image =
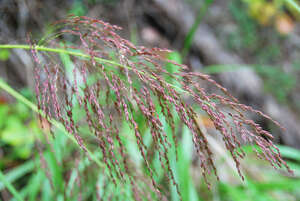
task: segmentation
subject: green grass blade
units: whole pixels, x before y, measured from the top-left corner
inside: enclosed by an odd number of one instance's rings
[[[201,22],[203,18],[206,13],[209,6],[213,1],[214,0],[205,0],[204,4],[200,9],[197,16],[195,21],[191,28],[190,29],[184,41],[184,46],[182,52],[182,57],[185,58],[192,44],[194,36],[197,30],[197,29]]]
[[[232,72],[245,68],[251,68],[250,66],[244,65],[209,65],[211,66],[206,66],[203,70],[202,72],[208,74],[215,74],[228,72]]]
[[[20,165],[7,173],[5,177],[8,182],[12,183],[34,169],[34,162],[32,161],[30,161],[25,163],[21,165]],[[0,184],[0,191],[5,187],[3,183],[1,181]]]
[[[282,156],[286,158],[292,159],[297,161],[300,162],[300,151],[294,148],[286,146],[279,145],[276,147],[278,147],[280,151]]]
[[[41,170],[40,168],[37,172],[32,175],[30,179],[26,188],[27,188],[28,192],[28,201],[33,201],[37,200],[38,194],[40,190],[41,186],[40,185],[43,181],[47,179]]]
[[[286,0],[284,1],[298,12],[300,13],[300,6],[293,0]]]
[[[15,198],[19,201],[24,201],[20,194],[18,192],[14,187],[9,181],[7,181],[6,177],[2,172],[0,169],[0,181],[2,181],[2,182],[6,188],[10,191],[14,198]]]

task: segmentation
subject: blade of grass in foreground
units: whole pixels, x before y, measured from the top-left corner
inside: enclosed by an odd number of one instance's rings
[[[19,166],[9,171],[5,176],[6,180],[11,183],[12,183],[18,179],[22,177],[29,172],[31,172],[34,168],[34,162],[32,161],[28,161],[30,162],[26,162]],[[0,191],[4,188],[6,187],[4,185],[1,181],[0,183]]]
[[[11,183],[6,180],[6,176],[3,174],[1,170],[0,171],[0,180],[4,185],[9,190],[13,196],[15,198],[19,201],[24,201],[21,196]]]

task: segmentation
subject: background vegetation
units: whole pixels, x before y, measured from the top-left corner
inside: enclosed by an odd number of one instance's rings
[[[173,17],[167,12],[163,12],[158,1],[111,0],[35,1],[17,1],[1,0],[0,5],[0,43],[26,43],[27,33],[31,32],[32,38],[40,38],[51,30],[50,22],[64,18],[67,14],[84,15],[98,18],[124,27],[120,34],[137,45],[156,46],[172,49],[176,52],[167,55],[167,59],[188,64],[192,70],[208,73],[223,84],[227,83],[223,76],[231,72],[239,72],[249,68],[262,82],[262,94],[243,93],[237,86],[228,85],[229,90],[243,102],[268,113],[277,120],[276,111],[290,111],[281,115],[290,123],[281,122],[287,129],[287,134],[282,134],[267,121],[250,116],[275,135],[275,141],[289,165],[294,171],[294,176],[289,175],[283,170],[274,170],[264,161],[257,159],[251,148],[245,145],[246,159],[241,162],[242,170],[245,176],[245,181],[241,181],[235,170],[235,165],[217,135],[211,122],[206,115],[200,113],[198,121],[202,124],[211,147],[220,177],[220,181],[208,177],[212,185],[209,191],[199,170],[200,161],[193,147],[190,131],[185,127],[179,128],[177,132],[179,138],[177,162],[175,155],[170,155],[172,168],[184,201],[207,200],[300,200],[300,170],[299,131],[291,131],[299,122],[300,101],[299,95],[300,48],[299,37],[300,29],[297,2],[292,1],[234,0],[225,2],[208,0],[198,1],[189,0],[181,1],[171,1],[170,8],[183,5],[195,13],[190,26],[185,31],[183,25],[176,25],[176,18],[183,19],[182,12]],[[30,104],[23,98],[36,103],[34,92],[32,71],[34,65],[30,58],[30,53],[25,51],[0,49],[0,85],[15,91],[14,98],[1,89],[0,96],[0,200],[133,200],[133,192],[129,185],[116,184],[112,183],[107,173],[85,155],[68,135],[60,129],[52,129],[56,138],[51,138],[50,127],[46,121],[40,123]],[[197,45],[197,29],[203,30],[207,27],[213,33],[218,44],[226,54],[234,55],[239,63],[227,63],[228,55],[220,59],[225,63],[216,62],[221,54],[210,56],[208,46],[206,52]],[[145,168],[128,123],[120,122],[119,130],[131,160],[141,170],[136,173],[143,178]],[[164,175],[168,173],[164,169],[159,169],[155,176],[165,195],[167,200],[179,200],[175,186],[166,182]],[[151,143],[149,130],[141,115],[136,117],[140,127],[145,128],[142,133],[144,144]],[[101,153],[91,139],[90,148],[94,156],[100,158]],[[144,200],[151,196],[151,189],[143,183],[136,183],[145,190]],[[150,165],[160,167],[159,155],[154,155]],[[250,79],[239,80],[238,86],[251,85]],[[61,57],[66,68],[73,63],[66,58]],[[166,129],[167,136],[172,136],[172,129]],[[171,64],[166,64],[166,69],[175,69]],[[261,104],[272,100],[275,104]],[[214,46],[214,42],[209,41],[207,44]],[[204,86],[212,91],[215,89]],[[9,83],[8,87],[3,80]],[[265,106],[270,106],[269,111]]]

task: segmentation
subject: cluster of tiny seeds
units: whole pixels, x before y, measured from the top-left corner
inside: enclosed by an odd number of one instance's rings
[[[53,47],[62,48],[61,43],[56,43],[53,38],[72,41],[72,45],[65,43],[64,48],[70,50],[79,50],[84,54],[89,55],[88,59],[70,56],[74,66],[70,73],[55,54],[37,52],[33,45],[32,54],[37,66],[35,70],[36,90],[38,106],[48,117],[57,119],[63,124],[68,132],[73,134],[79,145],[86,150],[80,129],[83,125],[87,125],[96,138],[103,157],[103,162],[109,170],[111,180],[115,183],[117,179],[124,180],[129,177],[134,193],[135,199],[140,200],[139,196],[141,192],[135,184],[133,171],[129,164],[129,160],[126,149],[119,130],[120,123],[124,118],[133,131],[137,145],[151,179],[152,187],[160,198],[162,197],[160,187],[154,179],[155,170],[151,167],[149,160],[149,149],[144,143],[141,129],[134,115],[141,114],[150,130],[153,146],[158,153],[161,166],[167,170],[167,179],[176,186],[178,194],[180,194],[170,163],[168,155],[172,143],[164,131],[162,121],[157,114],[162,113],[166,121],[172,130],[172,140],[177,148],[178,141],[175,130],[175,119],[179,117],[181,121],[191,132],[193,142],[201,163],[202,173],[208,185],[207,176],[211,171],[218,177],[212,154],[206,138],[198,125],[196,112],[192,106],[196,104],[201,107],[213,123],[216,129],[222,136],[226,147],[233,157],[239,174],[243,177],[240,170],[240,160],[245,155],[240,146],[245,143],[254,144],[261,148],[261,153],[256,153],[261,157],[265,158],[274,168],[284,166],[290,171],[287,165],[281,158],[279,151],[270,140],[273,136],[253,121],[245,117],[244,112],[253,112],[270,120],[280,127],[279,124],[266,115],[248,106],[241,104],[223,87],[206,75],[201,73],[189,72],[187,67],[168,60],[163,56],[170,51],[165,49],[138,47],[121,37],[115,32],[122,28],[102,21],[85,17],[78,17],[72,16],[54,24],[58,29],[51,41],[45,41]],[[215,87],[222,95],[206,93],[206,90],[199,85],[199,80],[203,80]],[[169,73],[164,67],[166,62],[172,63],[181,69],[178,73]],[[75,120],[73,108],[77,105],[84,111],[80,120]],[[169,83],[164,79],[168,76],[172,78],[177,85]],[[194,102],[189,104],[184,100],[188,97]],[[229,108],[231,112],[225,112],[222,107]],[[239,135],[243,141],[241,143]]]

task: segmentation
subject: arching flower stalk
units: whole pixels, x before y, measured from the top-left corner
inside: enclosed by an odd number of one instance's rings
[[[134,137],[152,184],[152,188],[161,198],[161,190],[154,178],[155,171],[150,163],[150,147],[144,143],[142,129],[137,121],[137,115],[141,116],[150,130],[152,141],[151,149],[154,149],[158,153],[161,165],[168,171],[168,178],[177,188],[178,193],[180,194],[177,183],[170,165],[170,160],[168,156],[172,146],[176,147],[178,143],[175,122],[177,117],[190,130],[195,148],[199,157],[203,176],[207,183],[207,176],[211,171],[218,177],[211,150],[206,139],[197,122],[197,107],[205,112],[222,138],[227,149],[233,158],[239,175],[243,178],[240,168],[240,161],[245,155],[241,146],[246,143],[256,145],[262,150],[258,155],[266,160],[275,168],[283,166],[290,170],[281,157],[278,148],[271,142],[272,136],[269,132],[264,130],[252,120],[246,118],[244,112],[253,112],[271,121],[280,127],[278,123],[259,111],[238,102],[228,91],[205,74],[193,72],[189,72],[187,66],[177,64],[166,59],[165,55],[171,51],[157,48],[147,48],[135,45],[119,36],[116,32],[122,28],[95,19],[71,16],[54,24],[56,28],[55,33],[41,40],[41,44],[50,48],[63,49],[59,54],[48,51],[39,51],[36,45],[32,44],[32,54],[36,64],[35,72],[36,90],[38,106],[46,115],[61,122],[69,133],[73,135],[83,150],[85,150],[84,140],[87,136],[83,128],[88,126],[90,132],[94,134],[95,140],[102,154],[102,161],[109,170],[111,181],[121,180],[130,182],[135,193],[135,197],[138,201],[140,192],[135,183],[135,170],[132,166],[120,132],[120,122],[125,120],[133,131]],[[205,81],[216,88],[217,93],[209,93],[199,84],[201,79]],[[165,67],[165,63],[171,63],[179,69],[176,73],[170,73]],[[163,121],[166,121],[172,130],[173,135],[168,137],[164,129]]]

